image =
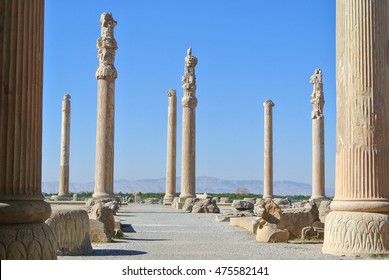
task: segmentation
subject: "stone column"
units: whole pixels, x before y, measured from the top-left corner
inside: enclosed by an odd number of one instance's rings
[[[272,121],[272,109],[275,105],[271,100],[267,100],[263,103],[264,109],[264,192],[263,197],[264,199],[268,198],[272,198],[273,194],[273,144]]]
[[[389,38],[388,11],[388,0],[338,0],[336,4],[336,22],[337,99],[337,112],[336,133],[337,137],[335,197],[331,205],[332,212],[326,217],[323,252],[338,255],[356,255],[389,254],[389,63],[388,42]]]
[[[310,78],[310,82],[313,86],[313,91],[311,95],[311,102],[313,106],[312,115],[311,114],[312,122],[312,194],[311,199],[316,200],[320,200],[325,198],[325,167],[324,144],[324,96],[322,78],[322,73],[321,69],[316,69],[314,73]]]
[[[111,13],[103,13],[100,18],[101,36],[97,41],[99,66],[96,72],[96,77],[98,81],[98,100],[97,117],[96,140],[96,161],[95,186],[93,198],[97,199],[101,198],[114,197],[113,187],[114,173],[114,107],[115,85],[115,81],[117,77],[117,72],[114,66],[115,52],[118,48],[117,43],[114,37],[114,27],[118,24],[113,18]]]
[[[166,175],[166,191],[163,202],[166,206],[172,204],[174,198],[176,193],[176,130],[177,108],[177,103],[176,90],[172,89],[167,92],[168,100],[168,118],[167,141],[167,152]]]
[[[42,144],[42,100],[43,58],[44,0],[26,1],[18,0],[8,1],[0,0],[0,144],[0,260],[23,259],[56,259],[56,240],[50,228],[45,224],[45,220],[50,217],[51,207],[44,199],[41,189]]]
[[[59,191],[58,195],[59,197],[64,196],[69,196],[69,157],[70,135],[70,95],[66,94],[63,99],[62,104],[62,118],[61,141],[60,167]]]
[[[182,101],[182,160],[181,189],[180,199],[193,198],[196,196],[195,185],[195,123],[196,117],[195,112],[197,104],[196,91],[196,83],[195,68],[198,62],[198,59],[192,55],[192,50],[190,47],[187,52],[187,56],[185,58],[185,70],[182,79],[184,95]]]

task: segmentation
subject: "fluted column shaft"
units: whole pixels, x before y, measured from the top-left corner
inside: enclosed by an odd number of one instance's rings
[[[267,100],[263,103],[264,109],[264,191],[263,198],[271,198],[273,195],[273,139],[272,116],[272,109],[275,105],[271,100]]]
[[[184,75],[182,78],[184,94],[182,101],[182,160],[181,191],[180,198],[184,199],[189,198],[193,198],[196,196],[195,179],[195,152],[196,146],[195,142],[196,138],[195,136],[196,112],[197,101],[196,94],[196,84],[195,67],[198,61],[196,57],[192,56],[192,50],[188,49],[187,55],[185,58],[185,68]]]
[[[98,56],[100,64],[96,72],[96,77],[98,81],[98,97],[96,139],[96,161],[95,186],[93,198],[114,197],[113,185],[114,179],[114,117],[115,95],[115,81],[117,77],[117,72],[114,66],[115,51],[117,50],[117,43],[114,37],[114,28],[117,24],[110,13],[103,13],[100,18],[101,32],[101,37],[97,40]]]
[[[337,0],[336,10],[337,14],[336,34],[337,76],[336,173],[335,197],[331,205],[332,212],[326,217],[323,252],[339,255],[369,255],[378,254],[389,255],[389,114],[389,64],[388,41],[389,37],[388,10],[388,0]]]
[[[168,91],[168,117],[167,140],[167,152],[166,175],[166,192],[163,200],[164,204],[171,204],[175,196],[176,192],[176,133],[177,111],[177,103],[176,90],[172,89]]]
[[[316,69],[313,75],[311,76],[310,81],[313,86],[313,91],[311,97],[311,101],[313,108],[311,116],[312,120],[312,194],[311,199],[318,200],[325,198],[325,164],[324,141],[324,96],[322,78],[322,73],[321,69]]]
[[[342,210],[381,212],[389,212],[389,92],[389,56],[387,47],[389,38],[388,11],[387,0],[360,0],[356,1],[348,0],[337,0],[337,123],[336,128],[337,136],[336,177],[335,202],[332,206],[333,209]]]
[[[0,94],[0,253],[0,259],[56,259],[56,245],[54,237],[50,229],[44,222],[51,215],[51,207],[44,200],[41,190],[42,140],[42,92],[43,70],[43,38],[44,0],[29,1],[17,0],[12,1],[0,0],[0,79],[1,83]]]
[[[69,195],[69,165],[70,143],[70,118],[71,110],[70,99],[70,95],[66,94],[63,99],[62,104],[62,116],[61,139],[61,143],[60,166],[60,172],[59,187],[59,191],[58,196],[65,196]]]

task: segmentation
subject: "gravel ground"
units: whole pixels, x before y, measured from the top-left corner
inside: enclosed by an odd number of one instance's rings
[[[166,206],[149,204],[133,204],[122,206],[118,213],[122,224],[122,228],[125,236],[110,243],[98,244],[92,244],[94,253],[90,256],[57,256],[61,260],[74,260],[78,259],[95,260],[103,259],[108,260],[168,260],[172,259],[179,260],[318,260],[359,259],[363,258],[343,257],[335,256],[321,253],[322,244],[314,242],[301,244],[289,243],[259,243],[255,241],[255,236],[241,228],[230,226],[228,222],[216,222],[214,214],[192,214]]]

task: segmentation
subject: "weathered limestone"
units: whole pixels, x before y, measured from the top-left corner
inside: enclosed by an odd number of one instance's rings
[[[325,198],[325,167],[324,144],[324,116],[323,112],[324,108],[324,95],[322,79],[322,73],[321,69],[315,69],[314,74],[310,77],[310,82],[313,86],[313,91],[311,95],[311,101],[313,108],[311,116],[312,120],[312,194],[311,199],[318,200]]]
[[[167,92],[168,100],[168,118],[167,141],[167,153],[166,176],[166,192],[163,200],[163,204],[167,205],[171,205],[175,196],[176,192],[176,132],[177,110],[177,103],[176,90],[172,89]]]
[[[195,140],[195,127],[197,99],[196,96],[196,83],[195,68],[198,62],[198,59],[192,55],[192,50],[190,47],[187,52],[187,56],[185,58],[185,70],[182,79],[184,95],[182,101],[182,159],[181,190],[180,199],[184,200],[187,198],[192,198],[196,197],[195,184],[195,147],[196,149]]]
[[[264,199],[273,197],[273,143],[272,120],[272,109],[275,105],[271,100],[267,100],[263,103],[264,109],[264,192],[263,197]]]
[[[201,200],[194,203],[191,213],[220,213],[220,211],[219,207],[218,207],[215,199],[211,198],[207,198],[205,199],[201,199]]]
[[[231,226],[236,226],[247,230],[248,232],[256,234],[257,233],[258,225],[258,218],[254,216],[244,216],[238,217],[234,216],[236,217],[230,217],[229,220]]]
[[[0,125],[0,256],[0,260],[23,259],[56,259],[56,241],[52,231],[45,223],[46,219],[50,217],[51,211],[50,205],[44,201],[41,190],[42,132],[42,98],[43,62],[44,0],[29,1],[14,0],[12,1],[0,1]]]
[[[54,232],[57,242],[58,255],[68,255],[72,256],[81,255],[88,255],[93,252],[91,244],[89,220],[88,214],[85,210],[79,209],[60,209],[56,210],[54,209],[49,219],[45,221]]]
[[[98,81],[98,101],[97,116],[96,139],[96,161],[95,184],[93,198],[114,197],[113,187],[114,175],[114,113],[115,81],[117,77],[117,72],[114,66],[115,52],[118,48],[117,43],[114,37],[114,27],[118,24],[113,18],[111,13],[103,13],[100,18],[101,36],[97,41],[99,64],[96,73],[96,77]]]
[[[89,215],[90,220],[91,234],[91,240],[94,242],[110,242],[114,236],[115,232],[115,224],[114,213],[112,209],[105,205],[100,201],[93,206]]]
[[[282,210],[283,216],[285,220],[285,226],[288,230],[291,238],[300,238],[302,233],[302,229],[309,226],[312,226],[314,222],[319,221],[319,212],[317,207],[314,202],[310,202],[303,207],[297,208],[283,208]]]
[[[367,0],[363,1],[347,0],[338,0],[336,6],[337,23],[336,27],[337,41],[337,139],[335,197],[331,205],[332,210],[326,218],[323,252],[338,255],[356,255],[389,254],[389,110],[389,63],[388,42],[389,38],[388,11],[388,0]]]
[[[289,238],[289,233],[285,226],[286,226],[286,222],[281,209],[275,202],[270,199],[266,199],[263,204],[264,210],[261,217],[258,221],[258,226],[256,234],[256,241],[265,243],[270,242],[287,242]]]
[[[244,200],[233,200],[231,207],[237,209],[235,210],[245,211],[247,210],[252,211],[254,208],[254,204],[252,202]]]
[[[59,192],[58,195],[60,197],[65,196],[69,196],[69,157],[70,135],[70,112],[71,114],[70,107],[70,95],[65,94],[63,98],[62,105],[62,118],[61,139],[61,143],[60,166]]]

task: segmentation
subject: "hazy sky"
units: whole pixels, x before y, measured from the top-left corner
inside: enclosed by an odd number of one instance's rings
[[[64,1],[46,0],[45,26],[43,136],[43,181],[58,181],[60,159],[61,105],[63,94],[71,94],[70,182],[94,181],[97,101],[97,81],[94,75],[98,64],[96,41],[100,34],[99,19],[102,12],[111,12],[118,23],[114,33],[118,44],[115,65],[119,74],[116,81],[115,136],[115,178],[133,179],[164,178],[166,163],[167,114],[167,89],[177,89],[178,104],[177,125],[177,175],[181,173],[181,79],[187,47],[191,47],[199,62],[196,68],[198,100],[196,126],[196,176],[212,176],[228,179],[263,179],[263,100],[272,99],[275,104],[273,112],[274,158],[274,180],[290,180],[311,183],[311,111],[310,96],[312,89],[309,79],[315,68],[321,68],[323,72],[325,103],[326,186],[334,186],[335,153],[335,0],[283,0],[275,1],[263,0],[229,1],[223,0],[171,1],[151,0],[68,0]]]

